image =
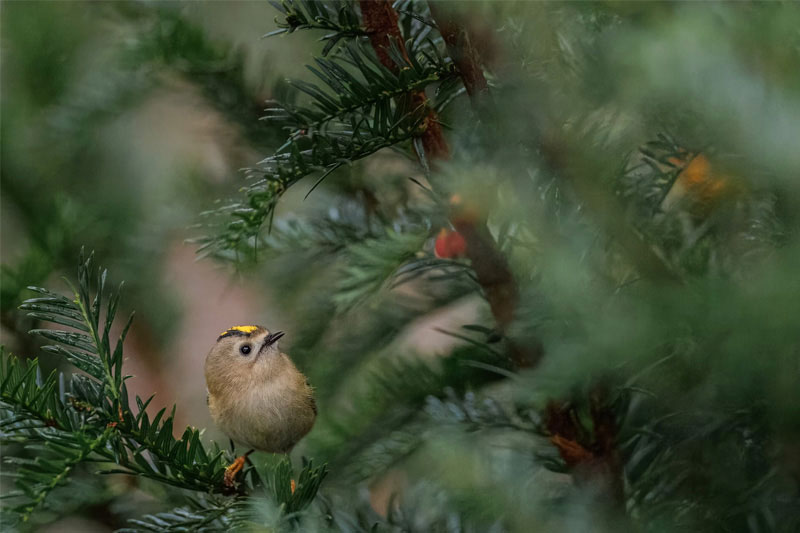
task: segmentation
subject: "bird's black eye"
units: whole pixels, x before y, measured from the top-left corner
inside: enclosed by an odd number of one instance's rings
[[[248,355],[251,351],[251,347],[249,344],[245,344],[240,347],[240,353],[243,355]]]

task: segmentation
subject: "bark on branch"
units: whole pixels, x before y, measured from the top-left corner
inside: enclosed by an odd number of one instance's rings
[[[449,6],[429,0],[428,5],[432,16],[446,45],[449,55],[459,72],[467,92],[475,109],[482,115],[481,111],[492,102],[488,84],[484,75],[478,50],[471,39],[466,26]]]
[[[614,509],[624,509],[624,471],[616,440],[618,429],[614,411],[608,399],[608,391],[601,385],[597,385],[589,397],[592,430],[588,431],[582,427],[576,414],[568,403],[551,401],[544,414],[544,423],[556,447],[578,483],[587,483],[602,487],[602,492],[611,502]],[[467,28],[450,6],[428,0],[430,10],[465,86],[476,112],[483,115],[484,122],[490,124],[495,113],[489,90],[476,49],[471,41]],[[484,288],[498,324],[507,324],[512,320],[517,297],[516,286],[511,278],[506,283],[501,270],[496,271],[497,265],[491,264],[493,255],[499,253],[496,248],[488,249],[480,247],[487,242],[475,234],[480,229],[455,225],[467,241],[468,249],[473,248],[481,253],[472,263],[480,281],[483,272],[482,286],[492,286],[491,291]],[[566,166],[559,156],[560,153],[552,143],[540,142],[540,148],[548,165],[564,173]],[[664,264],[644,254],[649,260],[641,267],[649,273],[665,276]],[[518,356],[534,363],[541,358],[543,351],[540,345]],[[631,243],[629,227],[622,231],[627,246],[635,246],[639,241]]]
[[[511,323],[518,303],[518,287],[508,264],[489,231],[485,220],[458,216],[457,212],[452,214],[451,221],[456,229],[464,238],[467,244],[466,252],[479,283],[485,294],[499,331],[503,333]],[[398,16],[388,0],[360,0],[363,21],[371,43],[382,64],[387,68],[394,70],[398,68],[387,52],[393,41],[407,61],[408,55],[398,24]],[[452,23],[446,41],[449,53],[457,67],[471,97],[489,97],[488,88],[477,58],[476,51],[470,44],[465,32]],[[409,95],[412,108],[426,111],[421,139],[428,164],[434,167],[437,160],[442,161],[450,158],[450,151],[436,113],[428,104],[427,98],[421,90]],[[513,363],[518,367],[531,367],[538,361],[542,353],[540,345],[523,348],[509,341],[510,352]]]
[[[407,51],[398,24],[398,15],[388,0],[360,0],[360,5],[363,22],[373,48],[382,64],[387,68],[394,71],[398,71],[398,66],[391,58],[388,52],[393,42],[406,60],[410,63]],[[413,91],[406,99],[405,104],[410,111],[425,113],[420,137],[429,161],[449,159],[450,155],[449,147],[444,137],[443,132],[436,113],[428,104],[428,100],[423,91]]]

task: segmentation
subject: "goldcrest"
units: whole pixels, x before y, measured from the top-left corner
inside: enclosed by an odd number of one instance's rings
[[[279,351],[278,340],[283,336],[282,332],[271,333],[262,326],[235,326],[221,333],[205,359],[205,376],[208,392],[208,406],[214,422],[235,442],[252,449],[273,453],[288,453],[311,429],[316,419],[317,409],[312,390],[306,378],[296,367],[287,355]]]

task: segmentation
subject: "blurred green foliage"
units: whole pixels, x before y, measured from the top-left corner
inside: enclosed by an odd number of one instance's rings
[[[89,244],[119,278],[127,280],[132,305],[145,312],[148,327],[159,343],[167,342],[180,313],[162,280],[167,243],[194,222],[194,214],[218,192],[192,161],[182,161],[174,156],[155,153],[118,133],[121,128],[136,127],[130,120],[148,99],[158,98],[158,89],[170,85],[169,71],[174,71],[202,89],[208,105],[243,130],[246,140],[261,148],[276,140],[276,131],[257,121],[262,109],[255,89],[244,80],[244,51],[210,41],[201,28],[181,14],[179,4],[165,4],[154,9],[130,3],[75,3],[52,4],[15,3],[4,6],[2,192],[4,210],[2,308],[5,325],[14,329],[25,329],[14,322],[13,309],[21,302],[26,285],[40,284],[51,275],[71,270],[77,248]],[[186,108],[189,112],[208,115],[209,110]]]
[[[800,6],[794,3],[474,2],[456,6],[482,57],[492,102],[474,109],[460,82],[425,1],[394,1],[409,52],[409,65],[396,48],[390,55],[402,70],[385,68],[354,23],[358,3],[284,0],[253,23],[267,33],[276,26],[274,70],[296,73],[296,62],[314,63],[304,79],[286,85],[264,71],[257,87],[248,81],[248,53],[211,37],[223,22],[195,24],[186,5],[5,4],[2,148],[3,250],[2,306],[4,327],[21,332],[28,320],[15,311],[27,284],[42,285],[72,261],[82,244],[95,249],[114,277],[131,283],[129,302],[164,341],[178,311],[168,287],[159,286],[163,255],[174,229],[200,221],[196,234],[206,261],[223,260],[270,286],[282,319],[291,324],[289,351],[317,389],[321,417],[300,451],[331,470],[313,504],[299,513],[277,505],[274,494],[242,501],[184,499],[158,486],[148,487],[178,510],[149,516],[132,525],[152,530],[203,525],[207,530],[478,531],[796,531],[800,526],[800,373],[800,242],[798,236],[800,193]],[[250,156],[246,182],[215,184],[184,169],[173,188],[154,185],[105,128],[174,74],[199,91],[209,106],[240,131]],[[452,230],[452,197],[486,220],[494,244],[509,262],[519,294],[511,327],[501,331],[468,259],[435,257],[432,244],[441,228]],[[425,88],[445,128],[452,159],[434,162],[418,158],[423,115],[405,110],[397,94]],[[543,346],[544,357],[532,368],[515,368],[512,347]],[[111,513],[117,521],[164,508],[152,503]],[[81,502],[64,508],[90,513]],[[273,470],[290,476],[285,463]]]

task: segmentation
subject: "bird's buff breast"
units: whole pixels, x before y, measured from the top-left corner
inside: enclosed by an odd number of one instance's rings
[[[260,387],[256,390],[246,391],[229,401],[222,401],[214,395],[209,396],[209,410],[216,424],[231,438],[236,442],[257,450],[273,453],[288,453],[297,442],[310,431],[314,421],[313,410],[297,403],[296,396],[276,385]]]

